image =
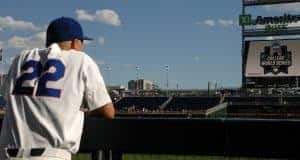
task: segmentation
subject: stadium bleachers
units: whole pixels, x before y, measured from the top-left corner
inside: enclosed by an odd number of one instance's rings
[[[139,111],[144,109],[151,110],[158,110],[160,105],[167,101],[168,97],[124,97],[115,104],[116,109],[120,111],[128,111],[128,109],[132,108],[135,110]]]
[[[227,97],[224,101],[228,101],[227,114],[228,117],[237,117],[250,118],[248,117],[255,118],[300,118],[300,97],[290,96],[283,97],[277,96],[259,96],[257,97]]]
[[[220,102],[220,98],[218,97],[173,97],[163,109],[165,111],[179,111],[188,110],[186,111],[193,110],[205,110],[216,105]],[[158,110],[160,106],[166,102],[169,98],[170,97],[124,97],[115,104],[116,108],[121,111],[125,111],[129,109],[127,108],[133,107],[137,110],[145,108],[145,109],[150,110]]]
[[[184,97],[180,96],[174,96],[172,97],[125,97],[118,101],[115,105],[118,112],[125,114],[122,116],[126,116],[159,117],[205,117],[206,113],[212,108],[217,106],[222,103],[226,103],[226,107],[222,108],[219,112],[219,109],[214,116],[219,117],[224,116],[230,118],[236,117],[243,118],[300,118],[300,97],[292,96],[288,97],[272,96],[229,96],[224,99],[220,97],[216,96],[203,96],[199,97],[187,96]],[[221,99],[223,100],[221,103]]]
[[[300,106],[300,96],[290,96],[288,97],[284,97],[283,100],[284,102],[290,105]]]
[[[219,103],[220,102],[220,98],[218,97],[174,97],[170,103],[166,106],[165,110],[170,111],[180,111],[185,110],[190,111],[201,110],[205,110],[209,108],[213,107]]]
[[[226,97],[225,100],[227,102],[231,105],[238,105],[242,106],[247,105],[245,106],[260,105],[275,105],[279,104],[280,100],[280,97],[270,96],[232,96],[230,97]]]

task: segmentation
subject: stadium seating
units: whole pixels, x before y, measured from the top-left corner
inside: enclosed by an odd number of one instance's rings
[[[300,110],[299,106],[300,102],[300,97],[290,96],[291,97],[269,96],[259,96],[257,97],[228,97],[224,100],[228,102],[227,113],[229,118],[230,117],[240,117],[247,118],[245,117],[258,118],[299,118],[300,116]]]
[[[164,103],[168,98],[169,97],[124,97],[115,104],[116,109],[120,111],[126,111],[130,108],[134,108],[135,111],[148,110],[158,110],[160,105]]]
[[[172,100],[165,109],[165,110],[170,111],[181,111],[185,110],[188,111],[201,110],[205,110],[218,104],[220,100],[220,98],[218,97],[174,97]]]
[[[237,96],[230,96],[232,97],[227,97],[226,96],[225,101],[229,103],[229,105],[237,105],[244,106],[261,105],[275,105],[279,104],[280,100],[280,97],[270,96]]]
[[[186,110],[184,111],[199,110],[205,110],[218,104],[221,98],[217,97],[173,97],[171,101],[164,107],[164,111],[181,111]],[[149,110],[147,111],[159,110],[161,105],[169,99],[169,97],[124,97],[115,104],[116,107],[118,111],[128,111],[129,108],[134,108],[135,111],[140,111],[143,109]]]

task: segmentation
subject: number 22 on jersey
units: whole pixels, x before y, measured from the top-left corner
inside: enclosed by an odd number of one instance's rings
[[[65,71],[65,67],[63,63],[60,60],[56,59],[49,59],[45,64],[45,66],[42,65],[40,61],[30,60],[26,62],[22,65],[21,70],[23,72],[29,70],[31,67],[32,71],[32,72],[28,73],[28,72],[23,73],[16,81],[16,83],[13,92],[14,95],[25,95],[32,96],[34,93],[34,86],[23,86],[25,80],[26,81],[33,81],[38,82],[37,89],[35,95],[38,96],[43,96],[54,97],[59,98],[61,93],[61,89],[47,88],[47,82],[50,81],[57,81],[62,78],[63,78]],[[53,72],[49,72],[52,67],[56,70]]]

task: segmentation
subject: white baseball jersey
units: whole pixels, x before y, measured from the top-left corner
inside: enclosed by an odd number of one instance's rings
[[[17,148],[58,148],[65,149],[73,153],[78,152],[83,126],[84,114],[80,110],[81,104],[85,101],[91,111],[111,102],[111,100],[107,92],[103,79],[95,62],[87,55],[83,52],[72,50],[61,50],[57,44],[53,44],[47,49],[35,49],[24,52],[15,58],[9,71],[8,76],[1,91],[2,94],[7,101],[7,107],[1,132],[0,143],[0,147]]]

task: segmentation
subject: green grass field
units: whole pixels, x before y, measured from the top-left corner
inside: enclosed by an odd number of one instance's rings
[[[89,154],[76,154],[78,155],[73,155],[72,158],[72,160],[91,160],[91,155]]]
[[[123,154],[122,160],[276,160],[274,159],[255,158],[251,158],[231,157],[225,157],[207,156],[202,156],[184,155],[153,155],[135,154],[125,154],[124,156]],[[73,156],[72,160],[91,160],[91,156],[88,154],[79,154]]]

